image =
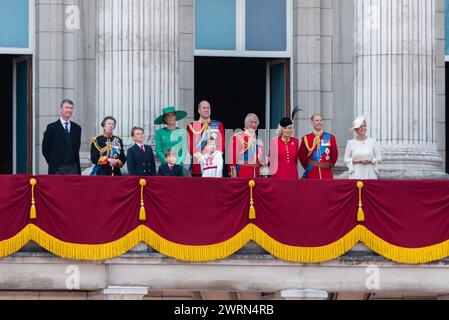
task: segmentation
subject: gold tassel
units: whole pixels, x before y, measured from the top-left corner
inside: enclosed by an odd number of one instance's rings
[[[364,183],[362,181],[358,181],[357,183],[357,187],[359,190],[359,200],[357,216],[357,221],[360,222],[364,222],[365,220],[365,216],[364,212],[362,208],[362,188],[364,187]]]
[[[144,207],[142,206],[141,206],[139,214],[139,220],[141,221],[145,221],[146,219],[146,212]]]
[[[358,222],[362,222],[366,220],[365,219],[364,212],[362,208],[359,208],[357,214],[357,220]]]
[[[255,220],[256,218],[256,214],[255,209],[253,205],[251,205],[249,211],[249,219],[251,220]]]
[[[144,179],[140,179],[141,193],[141,199],[139,216],[139,220],[142,221],[146,221],[146,211],[144,206],[143,189],[147,184],[146,180]]]
[[[249,215],[249,219],[251,220],[255,220],[256,218],[256,213],[254,205],[253,196],[253,189],[255,185],[255,181],[254,180],[250,180],[252,181],[249,181],[250,193],[250,202]]]
[[[37,183],[37,180],[33,178],[29,180],[31,181],[29,182],[32,187],[32,198],[30,212],[30,219],[33,220],[37,218],[37,216],[35,204],[34,189]]]

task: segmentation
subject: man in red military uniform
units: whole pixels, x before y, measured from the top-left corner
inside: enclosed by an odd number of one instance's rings
[[[200,116],[199,120],[191,123],[187,126],[189,151],[191,156],[191,168],[190,168],[192,176],[197,177],[201,177],[201,169],[199,160],[201,159],[203,150],[208,140],[212,137],[216,142],[216,150],[222,152],[224,155],[225,149],[225,134],[223,125],[220,121],[212,120],[210,119],[211,113],[211,107],[209,101],[201,101],[198,106],[198,112]]]
[[[248,178],[256,178],[260,177],[260,168],[264,166],[263,149],[263,144],[258,138],[256,134],[259,123],[257,115],[249,113],[245,120],[245,130],[236,134],[232,137],[228,161],[231,177]]]
[[[333,179],[333,168],[338,158],[338,150],[336,140],[334,135],[327,133],[323,131],[323,120],[321,114],[314,114],[311,119],[313,128],[314,128],[313,132],[303,137],[301,141],[301,145],[299,149],[299,159],[305,171],[303,178],[312,179]]]

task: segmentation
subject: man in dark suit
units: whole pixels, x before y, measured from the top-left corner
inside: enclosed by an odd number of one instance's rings
[[[151,146],[144,144],[145,137],[144,133],[144,129],[139,127],[134,127],[131,132],[131,135],[135,143],[127,152],[127,166],[129,175],[134,176],[157,176],[155,161],[153,151]]]
[[[70,120],[73,115],[74,109],[74,102],[68,99],[62,101],[60,108],[60,119],[48,125],[43,137],[42,150],[43,154],[49,166],[48,173],[62,175],[73,174],[80,175],[81,173],[79,152],[81,143],[81,127],[77,124]]]

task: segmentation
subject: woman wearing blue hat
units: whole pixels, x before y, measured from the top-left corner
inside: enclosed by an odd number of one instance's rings
[[[176,164],[182,166],[188,150],[187,145],[187,133],[185,129],[178,128],[176,125],[176,121],[184,119],[188,114],[184,111],[178,111],[173,107],[167,107],[162,109],[162,115],[155,119],[154,124],[159,125],[166,125],[165,127],[156,131],[155,136],[156,153],[162,164],[166,164],[164,152],[167,150],[172,150],[176,152]]]

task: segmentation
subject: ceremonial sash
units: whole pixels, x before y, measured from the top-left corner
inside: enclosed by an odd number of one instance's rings
[[[322,146],[322,141],[325,140],[330,141],[331,137],[331,135],[327,133],[324,133],[319,145],[315,151],[315,153],[314,151],[310,160],[317,162],[320,160],[323,154],[328,146]],[[309,165],[305,170],[303,177],[303,179],[306,179],[311,170],[314,168],[313,166]]]
[[[257,164],[258,160],[258,152],[259,148],[258,139],[256,138],[255,142],[254,140],[255,146],[256,147],[248,147],[248,148],[242,155],[243,161],[244,163],[248,162],[254,155],[256,158],[256,163],[254,164]],[[238,164],[238,161],[235,162],[237,162],[236,167],[237,174],[238,173],[241,165]]]
[[[218,131],[219,126],[219,122],[217,121],[211,121],[209,124],[205,123],[202,125],[207,126],[202,131],[200,134],[202,135],[198,138],[199,133],[195,133],[194,126],[194,124],[191,125],[191,129],[193,137],[193,142],[194,146],[193,153],[191,156],[191,160],[189,168],[190,173],[191,172],[194,161],[194,157],[196,152],[200,152],[201,153],[206,145],[207,142],[211,136],[211,130],[213,129],[217,129]]]

